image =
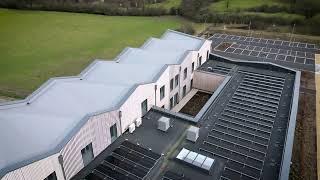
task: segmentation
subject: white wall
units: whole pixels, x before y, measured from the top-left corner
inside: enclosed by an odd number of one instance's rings
[[[5,175],[2,179],[3,180],[42,180],[52,173],[55,172],[58,179],[58,180],[62,180],[63,179],[63,175],[61,167],[59,163],[58,158],[59,154],[55,154],[39,161],[30,164],[19,169],[13,171]]]
[[[122,112],[121,122],[122,130],[122,134],[126,129],[127,131],[128,126],[134,122],[137,118],[141,118],[142,114],[141,108],[141,104],[146,98],[148,101],[148,111],[155,103],[154,93],[155,95],[154,87],[154,83],[149,83],[151,84],[146,84],[138,86],[135,91],[134,91],[120,108]]]
[[[195,71],[194,76],[194,82],[193,86],[194,88],[210,92],[214,92],[224,80],[226,76],[213,73],[202,71]]]
[[[81,170],[84,166],[82,159],[81,150],[87,146],[88,144],[92,143],[93,151],[95,157],[103,151],[107,146],[111,144],[111,140],[109,128],[114,124],[117,123],[118,136],[120,134],[119,111],[112,111],[110,112],[104,113],[93,117],[89,119],[86,123],[67,144],[62,150],[61,153],[63,157],[64,163],[64,168],[66,175],[67,179],[69,179]]]

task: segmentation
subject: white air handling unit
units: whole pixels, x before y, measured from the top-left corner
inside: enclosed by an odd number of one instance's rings
[[[196,142],[197,138],[198,140],[199,134],[199,128],[194,126],[191,126],[187,131],[187,140],[194,142]]]
[[[129,125],[129,132],[132,133],[135,131],[135,124],[133,123]]]
[[[170,118],[164,117],[162,116],[158,121],[158,129],[165,132],[170,128]]]
[[[142,124],[142,118],[137,118],[135,122],[137,128],[138,127]]]

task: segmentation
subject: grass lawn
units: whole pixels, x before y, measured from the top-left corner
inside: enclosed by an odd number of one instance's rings
[[[274,5],[281,6],[286,6],[287,4],[274,0],[220,0],[220,1],[213,3],[210,5],[209,9],[214,12],[224,12],[241,10],[245,10],[251,8],[257,7],[262,5],[266,5],[270,6]],[[227,9],[227,1],[229,1],[229,6]]]
[[[167,10],[171,10],[169,9],[173,7],[175,8],[178,8],[180,5],[182,1],[183,0],[165,0],[164,2],[152,4],[148,5],[148,7],[161,7]]]
[[[0,95],[4,96],[19,97],[25,97],[51,77],[60,76],[76,75],[90,63],[94,58],[112,59],[127,46],[138,47],[151,36],[158,37],[168,28],[174,29],[180,26],[180,24],[186,20],[176,17],[114,17],[84,14],[34,11],[23,11],[0,9]]]

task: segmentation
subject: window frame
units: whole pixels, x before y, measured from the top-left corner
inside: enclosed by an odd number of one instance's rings
[[[187,66],[184,70],[184,81],[187,77],[188,75],[188,70]]]
[[[171,92],[174,88],[174,79],[173,77],[170,81],[170,90]]]
[[[175,86],[176,88],[179,84],[179,75],[178,73],[175,77]]]
[[[160,100],[164,99],[165,95],[165,85],[163,85],[160,89]]]

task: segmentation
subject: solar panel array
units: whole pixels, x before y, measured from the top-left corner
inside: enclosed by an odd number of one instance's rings
[[[128,141],[125,141],[118,147],[108,156],[90,173],[85,177],[85,180],[101,180],[105,179],[118,180],[141,180],[145,178],[149,172],[155,165],[161,156],[147,149],[132,143]]]
[[[267,61],[276,63],[294,68],[302,69],[307,70],[313,70],[315,63],[315,53],[319,52],[320,49],[314,44],[298,42],[293,42],[280,40],[268,39],[234,35],[222,34],[217,33],[212,36],[210,40],[213,40],[214,52],[223,53],[228,56],[241,58],[246,60]],[[214,48],[219,46],[225,42],[232,43],[232,45],[227,47],[221,48]]]
[[[230,179],[235,180],[239,179],[254,180],[261,179],[267,156],[268,156],[271,135],[275,126],[275,120],[278,115],[278,109],[280,105],[280,100],[284,92],[286,77],[273,75],[272,70],[269,74],[259,72],[249,71],[244,68],[238,68],[232,79],[232,84],[228,88],[230,92],[226,95],[231,97],[224,101],[220,102],[224,107],[219,115],[215,106],[212,106],[205,118],[212,121],[212,127],[204,139],[199,149],[202,152],[208,153],[225,161],[225,165],[224,170],[220,178],[221,180]],[[279,166],[278,161],[273,164]],[[201,69],[208,69],[203,67]],[[213,67],[218,64],[209,67]]]
[[[179,174],[171,171],[166,171],[162,178],[162,180],[191,180],[191,179],[187,177],[183,174]]]
[[[317,45],[315,44],[299,42],[289,41],[281,40],[269,39],[263,38],[259,38],[244,36],[232,35],[216,33],[211,37],[215,38],[219,38],[229,40],[236,40],[248,42],[252,42],[259,43],[267,45],[278,45],[291,47],[295,47],[311,49],[318,49]]]

